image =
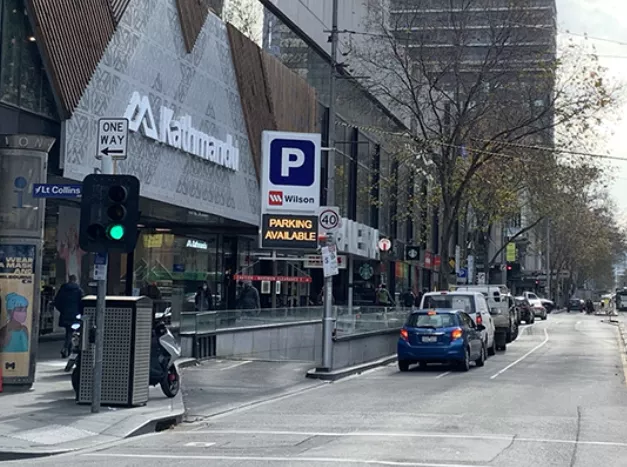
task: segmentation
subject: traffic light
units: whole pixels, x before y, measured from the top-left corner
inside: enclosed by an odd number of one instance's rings
[[[84,179],[82,191],[79,245],[83,251],[104,253],[109,251],[132,252],[135,248],[137,237],[137,226],[139,219],[139,196],[140,182],[135,176],[123,175],[91,174]]]

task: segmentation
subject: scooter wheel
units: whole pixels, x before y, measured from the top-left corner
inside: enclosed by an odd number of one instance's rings
[[[163,392],[167,397],[171,398],[175,397],[178,393],[180,388],[180,378],[175,366],[176,365],[171,365],[168,372],[164,378],[160,383]]]
[[[74,369],[71,376],[71,381],[72,387],[77,397],[78,397],[79,390],[80,384],[80,373],[79,368],[78,366],[74,368]]]

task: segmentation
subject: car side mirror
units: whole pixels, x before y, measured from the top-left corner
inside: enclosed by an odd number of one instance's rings
[[[486,328],[483,324],[479,324],[478,326],[477,324],[477,329],[478,331],[482,331],[486,329]]]

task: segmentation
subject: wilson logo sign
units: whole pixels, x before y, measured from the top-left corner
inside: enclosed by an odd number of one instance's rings
[[[191,116],[185,115],[175,119],[173,110],[164,105],[160,107],[158,124],[147,96],[141,96],[137,91],[133,93],[124,116],[129,120],[129,130],[139,132],[141,127],[142,132],[146,137],[219,165],[234,171],[239,171],[239,150],[234,144],[232,136],[227,134],[226,141],[219,140],[193,127]]]

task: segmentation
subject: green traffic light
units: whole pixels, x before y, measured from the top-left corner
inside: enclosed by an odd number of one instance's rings
[[[116,240],[120,240],[124,237],[125,233],[125,230],[123,226],[118,224],[117,224],[110,226],[108,230],[108,235],[111,239]]]

